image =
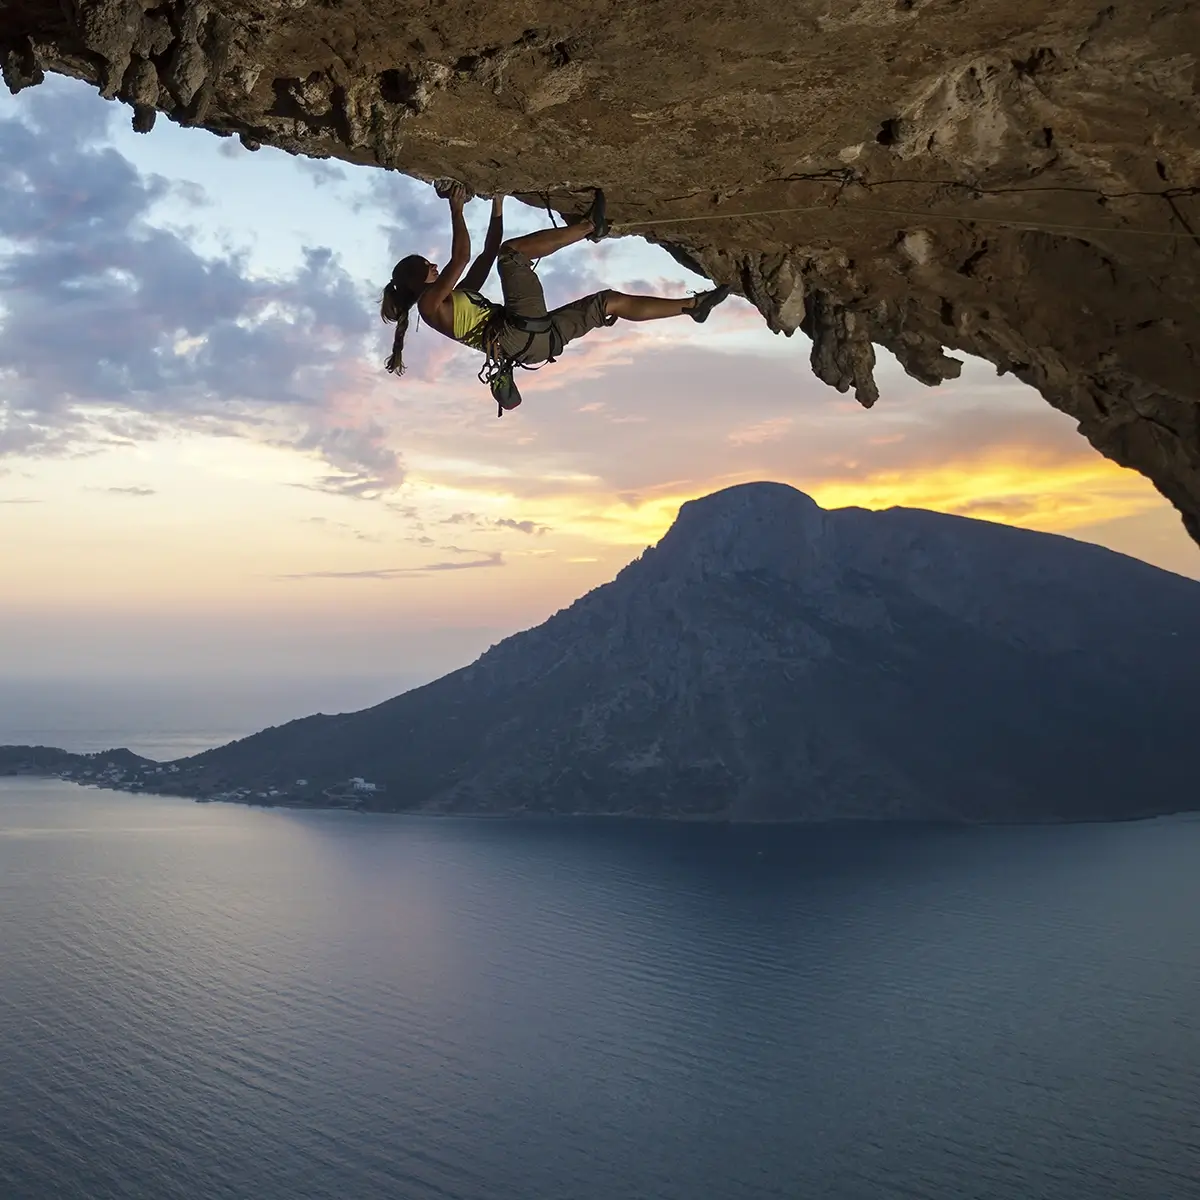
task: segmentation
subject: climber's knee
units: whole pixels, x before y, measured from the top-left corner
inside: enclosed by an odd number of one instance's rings
[[[615,323],[618,318],[624,314],[629,298],[626,294],[614,289],[607,289],[597,294],[604,317],[604,324],[610,325]]]
[[[532,265],[532,261],[529,257],[516,243],[516,239],[508,239],[501,243],[498,252],[498,258],[503,258],[516,259],[527,265]]]

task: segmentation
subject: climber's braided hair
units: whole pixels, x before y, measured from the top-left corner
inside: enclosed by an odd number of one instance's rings
[[[397,326],[393,343],[392,352],[385,361],[385,370],[400,375],[404,374],[403,347],[409,324],[410,311],[424,287],[429,264],[425,258],[419,255],[409,255],[397,262],[393,269],[390,282],[384,287],[379,314],[384,322],[395,322]]]

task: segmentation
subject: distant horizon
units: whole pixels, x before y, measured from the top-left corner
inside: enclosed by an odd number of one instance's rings
[[[253,734],[264,728],[318,713],[356,712],[433,681],[422,677],[328,675],[311,677],[287,677],[267,682],[249,677],[185,674],[170,676],[104,675],[33,679],[0,674],[0,745],[46,745],[76,753],[125,748],[157,761],[167,761]]]

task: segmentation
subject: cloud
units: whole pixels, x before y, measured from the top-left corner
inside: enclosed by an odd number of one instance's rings
[[[734,446],[752,445],[777,439],[789,430],[794,423],[794,417],[776,417],[759,422],[740,430],[736,430],[727,435],[727,441]]]
[[[296,160],[296,164],[299,169],[311,177],[314,186],[319,187],[341,184],[347,181],[346,171],[341,166],[326,160],[309,158],[301,156]]]
[[[399,455],[388,445],[389,431],[379,421],[369,420],[359,427],[334,423],[325,418],[317,418],[292,443],[298,450],[314,452],[337,469],[339,473],[322,476],[312,483],[295,485],[330,494],[361,499],[376,499],[386,491],[402,482],[404,474]]]
[[[387,219],[379,225],[387,240],[389,256],[394,262],[412,252],[436,257],[439,246],[444,246],[448,258],[450,227],[448,204],[436,196],[431,186],[393,172],[378,172],[371,175],[358,199],[351,202],[351,210],[358,214],[373,210],[383,213]],[[385,282],[390,263],[383,272]]]
[[[290,444],[319,456],[336,469],[325,481],[329,490],[368,495],[399,483],[404,474],[397,454],[384,446],[382,428],[346,429],[324,416],[327,399],[360,367],[374,326],[360,289],[327,246],[302,246],[297,265],[285,275],[255,275],[238,252],[204,257],[180,233],[152,223],[154,205],[180,191],[163,177],[142,173],[106,142],[107,106],[86,89],[59,80],[7,101],[0,120],[0,324],[0,455],[50,456],[84,452],[113,437],[152,438],[165,425],[210,431],[216,421],[227,431],[255,437],[284,423]],[[196,204],[195,188],[183,199]]]
[[[310,516],[303,519],[304,523],[316,525],[329,530],[344,531],[356,540],[365,542],[378,543],[384,540],[378,535],[365,532],[348,523],[320,516]]]
[[[0,504],[15,505],[25,505],[42,503],[42,501],[37,499],[24,497],[16,497],[14,498],[0,498]]]
[[[504,567],[506,563],[502,554],[497,551],[480,559],[467,562],[435,562],[416,567],[386,568],[349,571],[315,571],[280,575],[275,578],[288,580],[329,579],[357,580],[361,579],[388,580],[421,576],[434,573],[497,567]]]
[[[983,445],[940,462],[900,469],[856,465],[855,472],[813,479],[806,489],[825,507],[858,506],[875,509],[895,506],[921,508],[1059,532],[1102,521],[1133,515],[1159,507],[1162,502],[1147,480],[1092,453],[1083,445],[1075,457],[1041,453],[1035,444],[1023,446]]]
[[[152,496],[157,494],[157,490],[153,488],[134,486],[110,486],[102,489],[90,489],[93,490],[98,490],[113,494],[126,495],[136,497],[145,497]]]
[[[1043,506],[1038,502],[1044,498],[1039,495],[1026,492],[1016,495],[998,496],[970,499],[956,503],[954,509],[956,515],[996,520],[1001,519],[1008,523],[1018,524],[1023,520],[1037,515]]]
[[[491,521],[492,527],[512,529],[528,535],[541,535],[547,532],[549,527],[530,520],[516,520],[508,518],[499,518]]]
[[[472,511],[459,511],[441,519],[437,524],[464,526],[479,529],[509,529],[529,535],[540,535],[546,533],[550,527],[531,520],[519,520],[511,518],[494,518]]]

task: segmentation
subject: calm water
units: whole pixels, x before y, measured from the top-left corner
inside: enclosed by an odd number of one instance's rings
[[[105,1198],[598,1200],[790,1197],[1197,1197],[1200,1177],[1200,821],[1036,829],[767,831],[458,821],[267,811],[78,790],[58,782],[0,781],[0,1195],[6,1200]]]

